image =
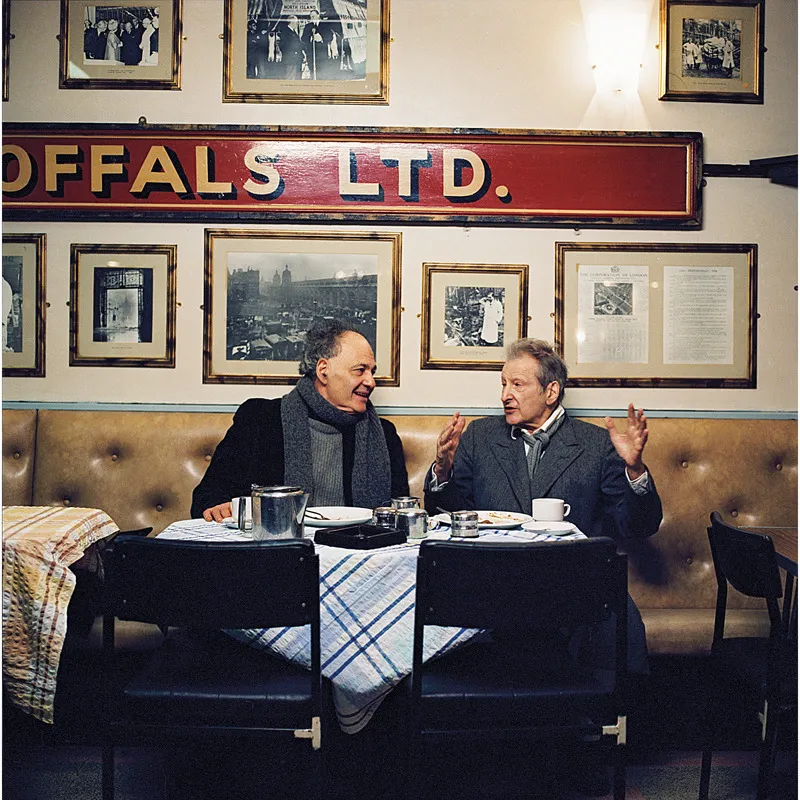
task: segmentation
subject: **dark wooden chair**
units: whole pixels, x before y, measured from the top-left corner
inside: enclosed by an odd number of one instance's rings
[[[313,763],[315,792],[320,792],[322,716],[319,613],[319,565],[311,540],[222,543],[164,540],[119,534],[104,555],[105,571],[104,616],[104,651],[109,710],[103,752],[102,799],[112,800],[114,793],[114,749],[117,744],[200,743],[208,739],[279,736],[305,740]],[[310,626],[310,670],[257,651],[223,633],[225,629],[278,628]],[[163,644],[131,675],[117,668],[114,638],[114,618],[150,623],[162,628]]]
[[[418,786],[423,739],[438,737],[484,740],[488,737],[577,741],[580,737],[595,736],[611,747],[610,757],[614,764],[614,798],[621,800],[625,797],[625,697],[627,670],[627,558],[618,554],[613,540],[601,538],[551,543],[458,542],[427,540],[421,544],[418,560],[412,676],[410,680],[408,798],[422,797]],[[541,642],[560,637],[565,630],[610,634],[612,668],[600,671],[569,657],[543,666]],[[494,646],[468,645],[461,650],[423,663],[424,629],[430,625],[491,630]]]
[[[711,659],[711,691],[720,686],[735,687],[738,704],[742,700],[742,689],[747,690],[758,699],[762,731],[756,800],[764,800],[769,794],[775,759],[780,717],[796,707],[797,689],[797,647],[790,637],[789,627],[783,618],[779,602],[783,591],[773,543],[769,536],[741,530],[725,523],[718,512],[712,512],[708,534],[718,587]],[[764,599],[770,622],[769,637],[725,637],[725,623],[729,585],[746,596]],[[700,800],[708,800],[714,733],[721,717],[719,706],[715,698],[710,698],[706,710],[707,741],[703,751],[699,794]]]

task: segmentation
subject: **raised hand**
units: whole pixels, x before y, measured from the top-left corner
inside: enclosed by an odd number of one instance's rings
[[[456,450],[466,423],[460,412],[456,412],[437,438],[436,449],[436,459],[434,465],[434,472],[439,482],[445,482],[449,480],[451,473]]]
[[[646,470],[642,459],[642,455],[648,436],[646,416],[641,408],[637,413],[632,403],[628,407],[626,432],[619,432],[610,416],[604,419],[614,448],[625,463],[630,480],[634,480],[641,476]]]

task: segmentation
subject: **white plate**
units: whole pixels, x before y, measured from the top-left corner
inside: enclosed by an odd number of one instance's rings
[[[478,517],[478,525],[479,529],[508,529],[518,527],[523,523],[530,522],[533,518],[529,515],[516,512],[484,511],[477,511]],[[450,515],[443,513],[433,516],[431,519],[450,526]]]
[[[372,518],[372,510],[367,508],[353,507],[326,506],[322,507],[309,507],[306,511],[317,511],[327,519],[319,519],[306,513],[303,520],[304,525],[315,527],[339,527],[370,522]]]
[[[565,535],[576,532],[577,529],[573,523],[558,521],[530,521],[523,524],[522,528],[528,531],[541,533],[545,532],[554,535]]]

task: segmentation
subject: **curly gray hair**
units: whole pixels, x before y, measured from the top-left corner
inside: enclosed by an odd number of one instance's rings
[[[530,357],[536,360],[538,364],[538,378],[543,390],[551,382],[556,381],[559,385],[558,403],[562,403],[568,375],[567,366],[561,357],[556,353],[551,345],[547,341],[531,338],[523,338],[512,342],[507,349],[507,359],[510,360],[524,356]]]
[[[330,319],[315,324],[306,334],[305,347],[299,363],[299,371],[300,375],[314,378],[316,374],[316,367],[319,360],[335,357],[340,351],[341,346],[339,340],[344,333],[353,332],[363,336],[360,330],[354,326],[336,319]]]

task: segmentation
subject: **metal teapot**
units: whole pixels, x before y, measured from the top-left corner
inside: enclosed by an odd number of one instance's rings
[[[252,485],[252,538],[257,540],[303,538],[303,518],[310,495],[300,487],[292,486],[264,486]],[[246,504],[242,503],[240,507],[240,515],[242,507]]]

